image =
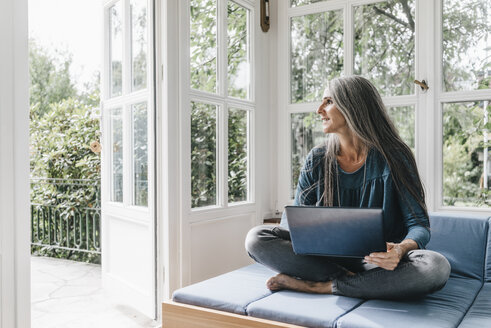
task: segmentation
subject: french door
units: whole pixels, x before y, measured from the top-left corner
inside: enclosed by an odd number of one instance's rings
[[[287,54],[278,61],[279,103],[280,120],[279,127],[280,152],[279,183],[279,203],[283,205],[291,202],[302,162],[311,148],[322,143],[325,137],[315,111],[324,89],[330,79],[353,74],[361,75],[372,81],[381,94],[388,111],[404,140],[414,151],[426,189],[430,209],[487,211],[491,205],[491,196],[488,185],[491,168],[488,151],[489,143],[487,116],[491,94],[490,86],[491,40],[490,3],[483,0],[346,0],[342,1],[290,0],[279,2],[279,53]]]
[[[104,2],[104,67],[102,79],[102,115],[103,119],[102,134],[103,145],[102,184],[102,266],[104,286],[115,294],[119,300],[132,306],[151,318],[156,318],[156,262],[155,181],[154,91],[153,20],[153,0],[112,0]]]

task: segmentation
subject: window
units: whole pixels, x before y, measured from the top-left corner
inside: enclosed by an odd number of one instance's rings
[[[190,113],[191,208],[216,207],[226,207],[230,204],[253,201],[250,185],[251,177],[251,124],[255,106],[252,92],[251,19],[252,6],[247,1],[215,0],[204,1],[190,0],[189,15],[190,46],[189,51],[189,105]]]
[[[286,133],[280,132],[280,160],[281,171],[290,174],[284,186],[280,175],[280,204],[286,204],[293,199],[300,169],[310,149],[323,143],[325,138],[318,117],[315,113],[323,90],[329,79],[338,76],[355,74],[364,76],[373,82],[381,94],[388,112],[403,139],[414,152],[427,189],[431,210],[491,207],[491,160],[489,149],[491,139],[489,117],[491,94],[490,84],[491,78],[491,2],[483,0],[438,0],[430,1],[400,0],[362,1],[292,0],[288,3],[279,2],[279,12],[289,18],[280,22],[280,52],[286,52],[290,56],[281,63],[288,74],[279,73],[280,95],[289,92],[288,100],[278,99]],[[425,92],[413,82],[426,79],[431,91]],[[281,140],[287,140],[288,144],[282,147]]]
[[[491,4],[484,0],[442,0],[441,9],[441,76],[441,83],[439,101],[441,110],[442,134],[441,138],[442,152],[442,183],[442,194],[440,202],[443,207],[491,207],[491,196],[490,185],[491,181],[490,132],[489,116],[491,95],[490,91],[491,71]]]
[[[413,80],[415,75],[415,0],[397,1],[392,0],[360,5],[346,1],[347,5],[318,1],[304,1],[292,0],[288,12],[290,29],[289,33],[290,45],[289,55],[291,64],[289,79],[290,87],[290,102],[285,104],[290,125],[291,158],[289,198],[293,199],[300,169],[310,149],[323,143],[325,138],[319,118],[314,112],[330,79],[344,75],[352,74],[363,75],[372,81],[381,93],[386,103],[388,112],[406,143],[415,151],[415,109],[417,101]],[[316,6],[305,15],[303,5],[322,2],[322,6]],[[344,29],[349,23],[350,29]]]
[[[103,115],[107,115],[110,122],[106,134],[111,141],[109,161],[111,161],[109,201],[130,206],[148,207],[149,161],[149,104],[151,100],[151,91],[148,87],[149,73],[148,51],[149,47],[148,10],[148,3],[144,0],[134,0],[124,1],[120,0],[109,6],[106,10],[109,38],[109,44],[107,48],[107,76],[103,100],[104,104]]]

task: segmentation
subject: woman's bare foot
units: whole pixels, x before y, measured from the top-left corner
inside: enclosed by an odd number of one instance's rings
[[[328,294],[332,294],[332,285],[330,281],[324,282],[315,282],[298,279],[284,274],[279,274],[267,280],[267,288],[273,291],[284,289],[288,289],[303,292],[311,293]]]

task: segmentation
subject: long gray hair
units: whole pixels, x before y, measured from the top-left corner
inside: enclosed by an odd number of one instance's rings
[[[329,89],[333,102],[344,117],[349,128],[362,142],[368,149],[373,148],[379,151],[388,164],[397,190],[403,195],[400,187],[404,187],[423,209],[426,215],[425,193],[416,165],[415,159],[411,150],[401,139],[393,123],[389,117],[381,98],[373,84],[363,77],[357,76],[335,78],[329,82]],[[325,206],[333,206],[333,199],[337,166],[336,157],[339,153],[340,148],[339,137],[332,132],[328,137],[326,142],[324,186],[323,202]],[[409,171],[408,166],[414,170]],[[404,162],[408,165],[400,165]]]

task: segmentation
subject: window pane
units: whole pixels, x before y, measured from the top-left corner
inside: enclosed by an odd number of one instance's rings
[[[139,206],[148,206],[148,134],[147,111],[147,102],[132,105],[133,136],[133,159],[134,195],[133,204]]]
[[[110,69],[111,69],[110,76],[110,96],[112,97],[122,95],[122,64],[123,42],[122,19],[122,2],[118,2],[109,9],[110,33],[110,62],[111,60]]]
[[[340,10],[291,18],[291,102],[295,103],[316,101],[320,100],[329,79],[340,76],[343,69],[343,18],[342,11]]]
[[[321,145],[325,142],[325,134],[322,127],[322,122],[319,115],[313,112],[308,113],[297,113],[291,114],[291,142],[292,148],[291,161],[292,165],[291,178],[291,182],[292,190],[291,197],[294,197],[300,171],[309,152],[313,147]]]
[[[444,91],[471,90],[490,88],[491,73],[491,2],[488,0],[443,0],[443,24],[442,28],[443,42],[443,71]]]
[[[291,7],[295,7],[304,5],[309,4],[325,1],[327,0],[290,0]]]
[[[112,180],[111,201],[118,202],[123,202],[123,127],[122,112],[121,108],[120,108],[110,110],[111,124],[111,141],[112,145],[111,149],[112,153],[111,159],[112,167]]]
[[[231,202],[248,201],[248,111],[239,109],[229,109],[228,122],[228,201]]]
[[[377,88],[383,96],[405,95],[414,93],[414,54],[415,45],[414,41],[415,31],[415,1],[390,0],[386,2],[354,7],[354,73],[368,78]]]
[[[131,0],[130,3],[131,12],[132,44],[132,90],[135,91],[146,88],[147,82],[147,37],[147,0]]]
[[[398,130],[399,134],[404,142],[409,146],[414,154],[415,150],[415,110],[414,106],[401,106],[397,107],[387,107],[388,112],[390,117]]]
[[[194,102],[191,102],[191,178],[192,208],[212,205],[216,205],[217,201],[217,139],[217,106]]]
[[[489,155],[490,137],[489,129],[484,133],[486,120],[491,111],[491,107],[488,101],[481,101],[477,102],[447,103],[443,105],[443,206],[458,206],[491,207],[491,193],[489,188],[491,172],[491,159]]]
[[[234,97],[245,99],[249,98],[250,73],[249,52],[249,33],[248,29],[249,15],[249,11],[229,0],[228,5],[228,28],[227,32],[228,40],[228,95]]]
[[[190,0],[190,82],[191,88],[197,89],[202,91],[217,92],[217,0]]]

